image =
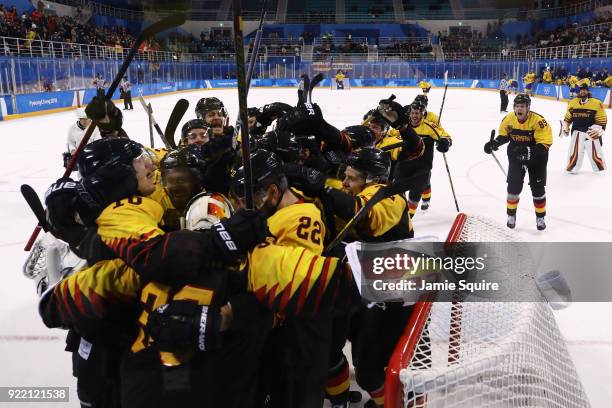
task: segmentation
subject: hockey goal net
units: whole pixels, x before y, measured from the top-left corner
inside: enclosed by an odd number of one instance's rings
[[[548,304],[542,301],[526,302],[437,302],[430,298],[418,303],[389,363],[385,388],[385,407],[437,407],[556,407],[561,408],[590,406],[564,341]],[[476,242],[498,242],[519,241],[513,233],[487,219],[459,214],[447,238],[447,243]]]

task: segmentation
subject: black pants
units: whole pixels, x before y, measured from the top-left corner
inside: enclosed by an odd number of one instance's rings
[[[501,104],[500,111],[506,111],[508,106],[509,100],[507,93],[507,91],[501,90],[500,91]]]
[[[132,101],[131,90],[129,90],[124,92],[124,109],[133,109]]]
[[[516,195],[520,194],[523,188],[524,178],[527,172],[529,179],[529,183],[533,197],[538,197],[544,195],[545,191],[547,171],[547,158],[539,163],[524,165],[512,159],[509,159],[509,163],[507,183],[507,193]]]

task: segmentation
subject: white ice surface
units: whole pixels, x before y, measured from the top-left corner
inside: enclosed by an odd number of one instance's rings
[[[22,183],[31,184],[42,197],[47,186],[62,173],[61,153],[65,148],[67,129],[75,119],[74,111],[0,122],[0,135],[3,153],[0,162],[0,255],[5,275],[0,280],[0,386],[70,386],[71,402],[65,406],[77,407],[75,382],[71,375],[70,355],[64,351],[64,331],[46,329],[38,317],[33,282],[24,278],[21,269],[26,253],[22,250],[36,221],[18,191]],[[545,116],[553,128],[554,143],[550,151],[547,190],[547,229],[539,233],[535,228],[535,218],[529,188],[525,185],[517,217],[517,230],[531,241],[612,241],[612,177],[609,171],[594,175],[586,161],[580,174],[570,175],[563,172],[569,141],[557,137],[565,106],[562,102],[534,98],[531,109]],[[447,155],[461,210],[466,213],[483,215],[505,223],[506,180],[492,159],[483,153],[482,146],[488,140],[491,129],[497,129],[502,117],[499,113],[499,96],[496,92],[449,89],[441,122],[453,138],[453,146]],[[580,303],[557,313],[557,318],[593,407],[612,407],[612,336],[610,304]],[[312,100],[320,104],[326,118],[339,128],[359,123],[364,113],[393,92],[403,104],[409,103],[417,93],[416,89],[354,89],[342,92],[317,89]],[[417,214],[414,223],[417,235],[436,235],[444,239],[456,214],[442,157],[437,153],[432,177],[433,195],[430,210],[425,214]],[[204,96],[218,96],[224,101],[233,121],[238,109],[236,90],[190,92],[150,98],[155,116],[163,129],[176,101],[181,97],[187,98],[192,105],[184,120],[190,119],[197,100]],[[140,103],[134,101],[135,111],[124,111],[126,131],[132,139],[145,143],[149,142],[148,121]],[[295,104],[297,91],[288,89],[255,89],[250,91],[249,106],[260,106],[275,100]],[[438,114],[443,90],[433,89],[429,95],[429,108]],[[18,407],[56,407],[62,404],[20,403]],[[507,165],[504,147],[497,154],[503,165]],[[612,156],[608,143],[604,143],[604,150],[610,160]],[[161,140],[156,137],[155,146],[161,146]],[[0,402],[0,407],[11,405]]]

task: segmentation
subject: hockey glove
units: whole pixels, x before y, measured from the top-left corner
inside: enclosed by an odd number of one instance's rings
[[[291,163],[287,163],[284,167],[285,174],[292,186],[300,190],[309,197],[318,197],[324,189],[325,185],[326,176],[317,170]]]
[[[392,127],[396,129],[400,129],[405,125],[409,124],[410,120],[409,114],[402,106],[402,105],[394,101],[395,97],[393,95],[388,99],[384,99],[379,102],[378,112],[383,119]]]
[[[212,236],[216,238],[216,245],[222,258],[228,262],[236,262],[239,258],[244,257],[246,253],[265,240],[268,232],[266,218],[262,212],[254,210],[249,210],[241,209],[234,214],[231,218],[225,218],[213,225],[212,229],[217,233]]]
[[[76,203],[77,191],[76,192],[77,182],[68,177],[59,179],[49,187],[45,195],[46,215],[47,221],[52,235],[68,243],[72,248],[76,247],[84,236],[86,232],[85,226],[77,222],[77,207]]]
[[[69,152],[65,152],[62,154],[63,164],[64,168],[67,168],[68,164],[70,161],[72,157],[71,153]],[[73,168],[73,171],[77,170],[75,165],[75,168]]]
[[[586,132],[589,138],[593,140],[596,140],[602,137],[605,132],[605,130],[599,125],[591,125]]]
[[[452,143],[451,139],[445,137],[441,137],[443,138],[438,139],[437,143],[437,147],[436,147],[438,151],[444,153],[448,152],[449,148],[452,144]]]
[[[497,151],[500,145],[500,144],[497,140],[493,140],[486,143],[485,143],[484,147],[484,151],[486,154],[490,154],[494,151]]]
[[[221,347],[221,337],[220,333],[221,319],[219,307],[213,306],[202,306],[190,301],[172,301],[171,303],[163,305],[150,313],[147,321],[146,330],[147,334],[153,338],[154,344],[159,350],[169,352],[206,351],[214,350]]]
[[[280,118],[279,119],[277,129],[291,131],[297,135],[312,134],[316,134],[324,121],[320,107],[316,104],[304,103],[300,103],[287,114]]]
[[[233,134],[226,134],[221,136],[211,136],[210,140],[201,147],[201,154],[204,159],[208,160],[216,158],[223,152],[228,149],[232,147],[233,139]]]
[[[517,145],[511,150],[510,157],[516,161],[525,164],[529,163],[533,159],[534,155],[534,146],[521,145]]]
[[[267,128],[276,119],[287,114],[294,109],[289,105],[281,102],[272,102],[274,103],[267,104],[260,108],[256,116],[257,123],[262,127]]]
[[[565,137],[569,136],[570,132],[570,125],[569,123],[565,121],[561,121],[561,132],[558,136]]]
[[[120,129],[122,125],[122,113],[114,104],[111,100],[105,100],[104,89],[98,89],[97,94],[86,107],[85,110],[87,117],[95,122],[99,129],[101,134],[109,134]]]

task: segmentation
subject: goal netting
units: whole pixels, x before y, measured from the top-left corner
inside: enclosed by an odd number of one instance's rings
[[[410,320],[389,364],[385,389],[385,407],[430,407],[544,407],[549,408],[590,407],[589,403],[549,305],[536,295],[534,290],[534,302],[418,302]],[[511,231],[487,219],[459,214],[449,234],[447,243],[476,242],[506,242],[519,241]]]

